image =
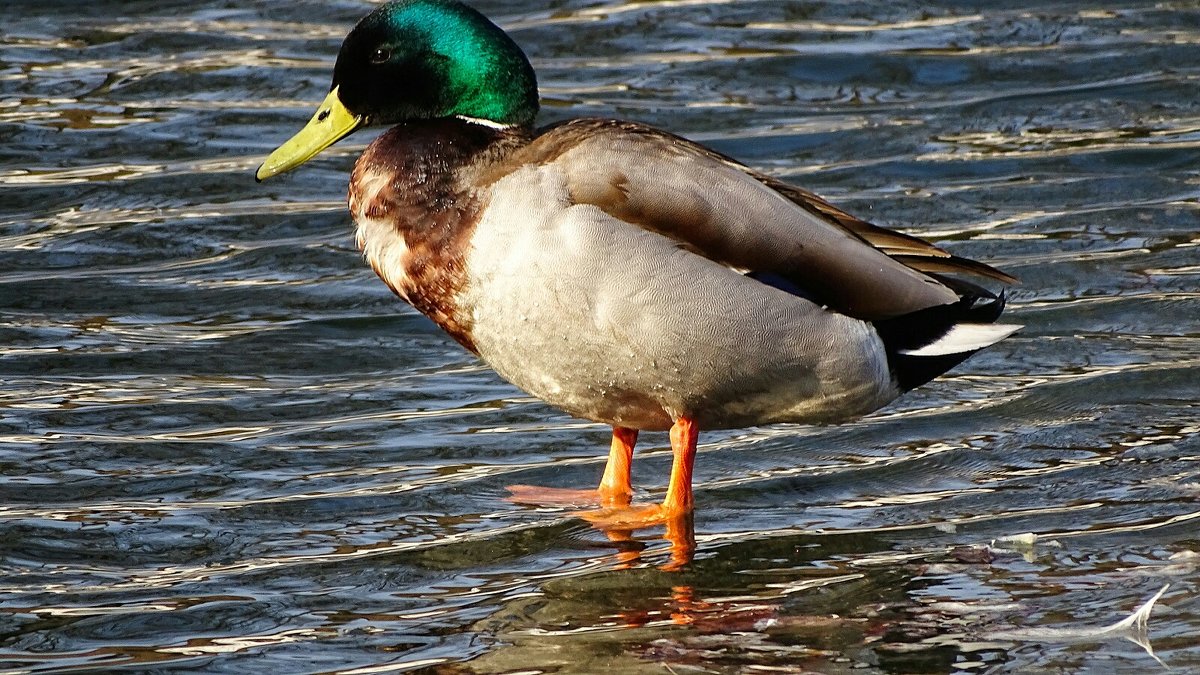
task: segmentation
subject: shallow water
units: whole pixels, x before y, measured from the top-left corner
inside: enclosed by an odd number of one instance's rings
[[[525,47],[541,77],[545,121],[589,115],[637,118],[688,136],[824,195],[843,207],[1017,274],[1008,315],[1026,330],[869,418],[833,428],[778,427],[703,435],[697,471],[696,558],[676,570],[659,531],[615,543],[564,509],[519,507],[502,499],[511,483],[588,487],[599,478],[608,432],[545,407],[504,383],[386,290],[354,251],[344,200],[348,166],[370,137],[362,133],[291,175],[257,186],[251,173],[263,156],[302,125],[324,94],[339,40],[370,2],[36,2],[5,0],[0,52],[0,672],[103,670],[238,672],[907,672],[1158,672],[1162,667],[1132,640],[1064,638],[1062,632],[1114,623],[1167,583],[1148,634],[1156,656],[1179,673],[1200,668],[1200,195],[1199,10],[1195,3],[987,2],[478,2]],[[670,457],[664,435],[646,434],[634,469],[641,499],[660,498]]]

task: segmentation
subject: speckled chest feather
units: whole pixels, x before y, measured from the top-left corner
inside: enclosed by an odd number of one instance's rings
[[[477,352],[471,336],[471,316],[456,303],[467,279],[463,264],[472,233],[487,199],[477,187],[478,178],[529,137],[520,131],[496,129],[455,119],[402,123],[383,134],[371,144],[357,162],[352,175],[348,198],[349,208],[357,224],[356,242],[377,274],[399,296],[427,316],[467,349]]]

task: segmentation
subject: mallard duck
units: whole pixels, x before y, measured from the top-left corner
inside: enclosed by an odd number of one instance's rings
[[[1020,328],[996,323],[1005,301],[977,284],[983,279],[1012,284],[1014,278],[983,263],[956,257],[920,239],[866,223],[815,195],[671,133],[630,121],[580,118],[535,129],[539,103],[535,72],[517,43],[482,14],[454,0],[397,0],[378,7],[355,26],[340,47],[329,93],[305,128],[273,152],[256,172],[260,181],[290,170],[361,127],[391,125],[364,151],[352,171],[348,200],[364,257],[390,288],[511,383],[572,415],[613,426],[610,455],[595,498],[609,508],[593,519],[617,528],[669,521],[693,510],[692,471],[699,431],[781,423],[833,423],[868,414]],[[659,505],[631,506],[630,465],[639,430],[669,430],[674,459],[666,497]]]

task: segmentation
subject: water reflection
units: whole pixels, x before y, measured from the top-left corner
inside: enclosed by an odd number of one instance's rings
[[[524,662],[586,672],[603,664],[631,672],[660,668],[804,668],[822,672],[879,668],[886,672],[989,672],[1009,661],[1010,651],[1028,641],[1066,645],[1128,639],[1156,661],[1146,622],[1164,587],[1125,618],[1107,625],[1003,630],[1014,617],[1028,615],[1031,609],[1021,600],[983,597],[965,601],[939,601],[928,595],[946,576],[987,574],[992,563],[1014,554],[985,546],[956,547],[942,551],[882,557],[868,555],[885,543],[869,536],[801,535],[747,543],[733,543],[685,568],[628,567],[637,558],[618,553],[624,571],[548,583],[537,596],[517,598],[474,628],[497,635],[507,644],[472,663],[481,672],[507,672]],[[749,579],[734,589],[726,585],[730,569]],[[595,613],[596,607],[621,607],[611,614]],[[849,562],[830,567],[824,563],[841,558]]]
[[[886,670],[944,671],[965,651],[962,646],[937,638],[948,634],[947,615],[927,611],[913,598],[924,585],[919,576],[933,561],[913,560],[900,567],[893,564],[823,566],[821,561],[875,549],[880,542],[868,537],[825,537],[808,535],[728,545],[681,571],[665,572],[643,567],[632,572],[598,575],[546,584],[540,597],[515,600],[478,628],[490,631],[503,627],[502,640],[511,644],[477,661],[480,672],[502,672],[524,661],[587,671],[609,657],[612,667],[638,672],[653,664],[680,668],[803,667],[825,672],[829,667],[859,668],[884,661]],[[728,572],[735,569],[748,580],[732,588],[728,584]],[[958,613],[986,614],[991,608],[981,604]],[[622,607],[613,614],[593,613],[596,606]]]
[[[669,517],[663,525],[665,531],[662,537],[669,545],[669,561],[660,567],[665,571],[678,571],[684,569],[693,560],[696,550],[696,541],[694,521],[694,514],[688,513]],[[618,552],[616,556],[618,570],[635,567],[641,563],[641,552],[645,549],[645,545],[634,539],[634,530],[615,527],[601,528],[607,538],[617,546]]]

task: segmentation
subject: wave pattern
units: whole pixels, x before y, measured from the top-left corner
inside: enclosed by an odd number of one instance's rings
[[[833,428],[776,427],[705,436],[698,463],[697,558],[679,571],[654,532],[611,541],[562,509],[518,507],[503,500],[508,484],[591,485],[600,472],[606,429],[566,417],[510,388],[387,292],[354,252],[344,202],[347,167],[369,138],[352,139],[281,181],[256,186],[251,171],[322,99],[340,37],[373,3],[88,2],[54,14],[28,0],[7,0],[0,76],[0,672],[155,670],[323,672],[799,672],[1139,672],[1155,664],[1133,641],[1080,645],[990,638],[1014,628],[1106,624],[1171,582],[1150,629],[1156,656],[1177,670],[1199,669],[1200,369],[1200,107],[1196,95],[1200,13],[1192,2],[1050,3],[703,1],[476,3],[522,43],[539,73],[546,121],[585,115],[631,117],[671,129],[822,194],[845,207],[1021,276],[1009,307],[1025,331],[868,419]],[[647,499],[661,492],[670,458],[665,439],[649,435],[634,471]]]

